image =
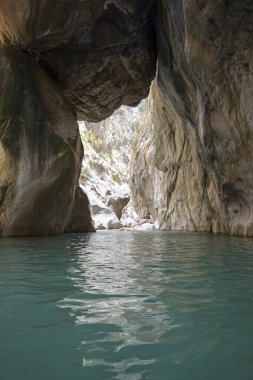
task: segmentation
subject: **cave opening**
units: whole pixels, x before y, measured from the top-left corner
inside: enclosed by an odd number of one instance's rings
[[[141,101],[137,106],[133,107],[123,105],[119,108],[109,117],[101,122],[93,123],[82,121],[78,122],[82,141],[84,148],[84,155],[80,178],[80,185],[84,192],[88,195],[90,203],[92,216],[96,230],[113,229],[154,229],[153,222],[149,215],[142,216],[137,214],[135,207],[131,189],[132,163],[132,157],[145,124],[145,115],[147,111],[148,98]]]

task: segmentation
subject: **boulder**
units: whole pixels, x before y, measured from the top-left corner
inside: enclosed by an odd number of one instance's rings
[[[123,227],[122,223],[119,220],[115,214],[109,208],[105,208],[105,209],[100,211],[100,213],[94,214],[93,215],[93,219],[95,224],[95,228],[98,229],[119,229]]]
[[[118,219],[120,220],[122,216],[123,209],[126,207],[130,200],[130,197],[128,196],[124,197],[122,197],[110,198],[108,202],[108,206],[111,206]]]

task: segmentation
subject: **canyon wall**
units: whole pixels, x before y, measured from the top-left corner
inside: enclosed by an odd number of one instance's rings
[[[76,119],[96,122],[106,118],[122,104],[133,106],[148,95],[150,83],[154,79],[158,55],[157,73],[148,102],[148,109],[139,132],[132,164],[132,187],[136,207],[141,216],[152,215],[158,228],[197,231],[209,231],[240,235],[253,235],[253,110],[252,77],[253,48],[252,32],[253,5],[251,0],[156,0],[86,0],[9,0],[0,2],[0,15],[0,234],[5,236],[50,234],[93,229],[87,196],[82,193],[78,183],[83,152]]]
[[[90,121],[98,121],[107,117],[122,104],[135,105],[148,94],[151,81],[154,77],[156,65],[156,52],[152,20],[154,0],[148,0],[144,4],[137,0],[54,0],[8,0],[0,3],[0,84],[1,88],[0,103],[0,235],[7,236],[58,234],[64,232],[94,231],[87,197],[78,185],[83,155],[83,150],[76,118]]]
[[[63,232],[74,205],[75,188],[78,182],[83,152],[81,141],[75,116],[75,110],[59,92],[56,85],[34,61],[29,56],[13,48],[0,48],[0,84],[1,90],[0,109],[0,233],[5,236],[36,235],[56,234]]]
[[[148,113],[143,120],[132,163],[132,186],[137,211],[143,215],[151,214],[158,228],[178,230],[219,232],[236,235],[253,235],[253,229],[253,42],[252,38],[253,24],[253,5],[251,1],[182,1],[160,0],[156,23],[158,58],[158,72],[149,99]]]

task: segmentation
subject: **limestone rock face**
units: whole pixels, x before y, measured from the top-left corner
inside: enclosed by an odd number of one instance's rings
[[[91,214],[91,209],[89,199],[87,195],[83,190],[81,186],[77,186],[75,194],[74,206],[67,225],[64,232],[72,233],[83,232],[95,232],[95,230]]]
[[[139,120],[141,113],[142,105],[134,108],[123,106],[110,117],[102,122],[96,123],[88,123],[80,122],[80,131],[85,153],[80,179],[80,182],[88,195],[90,200],[92,210],[92,214],[96,229],[121,228],[125,225],[132,225],[137,223],[138,217],[132,206],[130,199],[130,189],[128,185],[129,177],[129,167],[132,143],[135,127]]]
[[[230,0],[156,0],[9,0],[0,2],[0,84],[1,88],[0,105],[0,233],[4,235],[30,235],[60,233],[66,229],[74,230],[75,204],[82,152],[82,148],[76,121],[77,115],[87,121],[98,121],[106,118],[121,104],[134,105],[148,94],[150,82],[154,77],[158,53],[158,71],[149,102],[149,110],[140,133],[139,147],[135,150],[132,183],[136,206],[142,217],[152,216],[159,228],[199,231],[210,231],[241,235],[253,235],[253,37],[253,0],[234,1]],[[156,43],[153,23],[155,17]]]
[[[78,116],[88,121],[97,121],[105,118],[122,104],[134,105],[148,94],[150,84],[155,74],[156,59],[155,40],[152,21],[153,15],[154,0],[148,0],[143,3],[138,0],[7,0],[0,3],[0,84],[1,88],[0,103],[0,234],[8,236],[13,235],[32,235],[55,234],[67,231],[93,230],[87,202],[77,188],[83,154],[83,150],[76,121]],[[82,222],[78,213],[81,209],[85,211]]]
[[[150,83],[154,76],[156,63],[156,54],[152,22],[154,11],[154,0],[147,0],[143,2],[136,0],[28,0],[9,0],[0,5],[0,39],[6,43],[21,47],[32,55],[45,69],[50,76],[56,81],[72,104],[78,109],[79,119],[83,118],[87,121],[98,121],[106,118],[122,104],[129,105],[134,105],[148,95]]]
[[[149,213],[156,221],[157,226],[164,229],[199,231],[211,231],[239,235],[253,235],[253,58],[252,26],[253,22],[253,5],[251,1],[178,1],[161,0],[157,20],[158,75],[150,96],[148,114],[145,119],[138,143],[139,148],[135,150],[132,166],[132,188],[135,195],[136,209],[142,214]]]
[[[72,211],[75,191],[79,176],[83,152],[74,109],[59,92],[56,85],[51,80],[29,55],[13,48],[0,48],[0,85],[1,89],[0,106],[0,234],[5,236],[26,235],[42,235],[55,234],[63,232]]]

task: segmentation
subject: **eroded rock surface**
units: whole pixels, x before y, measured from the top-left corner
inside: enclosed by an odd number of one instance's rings
[[[109,118],[102,122],[96,123],[88,123],[80,122],[80,130],[85,152],[85,157],[82,168],[80,182],[90,198],[92,213],[96,229],[120,228],[125,225],[136,224],[135,216],[139,220],[137,215],[134,211],[130,199],[130,190],[128,185],[129,177],[129,167],[132,143],[134,132],[141,114],[141,109],[142,105],[134,108],[123,106],[118,110]]]
[[[239,235],[253,235],[253,58],[253,5],[251,1],[172,1],[164,0],[159,2],[160,8],[157,19],[158,63],[158,77],[150,96],[149,105],[149,113],[145,118],[132,166],[132,188],[135,194],[136,206],[140,214],[150,213],[156,221],[158,227],[167,229],[220,232]]]
[[[152,21],[154,0],[147,0],[144,4],[138,0],[31,0],[7,0],[0,3],[0,77],[1,81],[0,112],[0,231],[1,235],[31,235],[54,234],[69,231],[94,229],[90,223],[88,210],[84,217],[82,226],[75,204],[82,204],[82,210],[86,208],[84,198],[78,200],[77,187],[82,157],[82,146],[77,125],[77,115],[90,121],[97,121],[105,118],[123,103],[134,105],[147,95],[151,81],[155,74],[156,54]]]
[[[83,154],[83,150],[73,107],[59,93],[56,85],[33,60],[26,54],[13,48],[1,48],[0,53],[0,85],[1,89],[0,108],[0,233],[5,236],[16,235],[44,235],[62,233],[72,211],[75,191],[79,176]]]
[[[21,46],[37,60],[55,80],[63,91],[65,95],[78,110],[79,118],[88,121],[98,121],[106,118],[117,108],[122,104],[129,105],[136,105],[140,100],[148,95],[150,83],[155,73],[156,55],[152,22],[154,11],[154,0],[147,0],[143,2],[136,0],[71,0],[9,0],[0,5],[0,39],[8,43]]]
[[[134,105],[147,95],[150,83],[154,76],[158,50],[158,72],[149,103],[149,110],[133,164],[133,189],[136,196],[136,205],[142,217],[152,216],[159,228],[199,231],[210,231],[241,235],[253,235],[253,95],[252,91],[253,77],[252,1],[211,0],[149,0],[145,1],[135,0],[11,0],[0,2],[0,39],[3,46],[0,58],[1,97],[0,102],[0,217],[1,233],[5,235],[46,234],[62,232],[67,226],[73,210],[82,152],[76,121],[77,114],[87,121],[98,121],[107,117],[121,104]],[[156,17],[156,49],[154,41],[153,21]]]

